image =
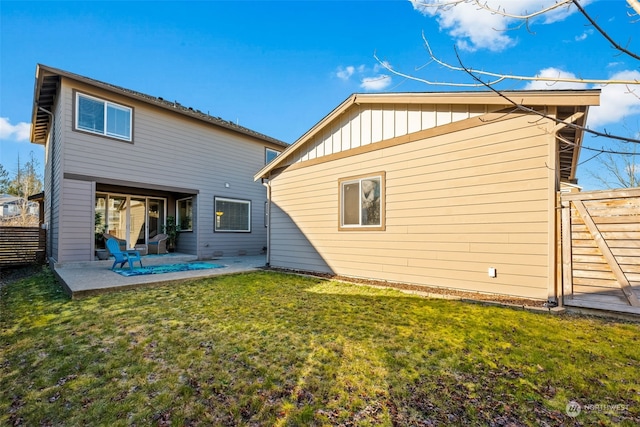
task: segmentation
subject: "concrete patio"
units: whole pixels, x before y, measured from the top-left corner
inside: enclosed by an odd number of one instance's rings
[[[78,262],[54,265],[54,272],[65,290],[70,295],[72,299],[85,297],[97,294],[181,281],[194,278],[215,276],[252,271],[258,270],[265,266],[266,259],[264,255],[252,256],[224,257],[210,260],[198,260],[203,262],[221,265],[225,267],[212,269],[184,271],[160,274],[141,275],[128,277],[123,276],[111,270],[113,260]],[[142,256],[142,260],[144,267],[158,265],[186,263],[198,261],[197,257],[192,255],[174,253],[174,254]]]

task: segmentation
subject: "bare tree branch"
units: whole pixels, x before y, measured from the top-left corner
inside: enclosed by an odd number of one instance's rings
[[[387,62],[379,59],[374,52],[374,57],[378,63],[390,72],[401,77],[424,83],[431,85],[439,85],[469,87],[480,87],[489,84],[493,85],[506,80],[529,81],[539,81],[548,82],[551,84],[559,82],[583,84],[597,84],[606,85],[611,84],[634,85],[640,85],[640,81],[636,80],[618,80],[604,79],[582,78],[569,78],[558,76],[551,77],[514,75],[487,71],[477,70],[471,68],[467,69],[449,64],[435,56],[423,31],[422,37],[429,55],[432,61],[450,70],[460,72],[470,72],[479,75],[490,77],[494,79],[491,83],[484,82],[481,84],[465,83],[443,82],[434,82],[394,70]]]
[[[474,83],[439,82],[428,80],[398,71],[392,68],[387,62],[380,59],[374,51],[373,57],[379,64],[390,72],[398,76],[430,85],[462,87],[479,87],[483,86],[482,84]],[[435,56],[432,56],[432,60],[448,68],[454,69],[454,68],[436,58]],[[496,84],[506,79],[506,77],[500,77],[489,84]],[[461,68],[454,71],[463,71]]]
[[[629,80],[619,80],[554,76],[547,77],[514,75],[474,69],[465,66],[460,57],[458,50],[454,47],[459,66],[448,63],[435,56],[423,31],[422,38],[430,59],[426,65],[434,63],[450,71],[461,72],[472,78],[473,83],[436,82],[421,78],[394,70],[387,62],[383,62],[374,53],[374,58],[391,73],[404,78],[431,85],[486,88],[495,93],[516,109],[539,117],[536,121],[545,118],[556,123],[555,129],[569,127],[591,135],[617,141],[617,145],[599,148],[591,147],[583,143],[580,148],[596,153],[579,163],[583,164],[595,159],[600,163],[606,175],[598,175],[594,171],[590,171],[591,176],[608,187],[632,187],[640,185],[640,164],[637,160],[640,155],[640,140],[635,138],[612,135],[605,130],[601,132],[576,124],[577,114],[562,120],[526,106],[510,98],[509,94],[496,89],[496,84],[508,81],[545,82],[551,85],[559,82],[566,83],[605,85],[617,84],[624,85],[630,95],[640,99],[640,93],[637,89],[640,83],[637,79]],[[471,5],[495,15],[499,15],[513,21],[522,21],[516,28],[526,25],[528,31],[531,20],[559,8],[575,6],[577,10],[600,35],[618,52],[636,60],[640,60],[640,55],[617,42],[588,13],[578,0],[557,0],[554,4],[531,13],[517,14],[510,13],[503,7],[494,8],[488,4],[487,0],[413,0],[417,8],[431,8],[441,12],[445,12],[459,5]],[[578,145],[556,131],[556,137],[561,143],[560,150],[571,150]],[[640,16],[640,0],[625,0],[633,11],[627,15],[634,19]],[[625,143],[630,143],[630,150],[625,147]]]
[[[627,2],[630,6],[633,10],[634,9],[636,16],[640,15],[640,1],[636,0],[627,0]]]
[[[486,10],[493,14],[495,14],[518,20],[528,20],[537,16],[550,12],[550,11],[564,6],[569,7],[573,2],[573,0],[562,0],[548,7],[535,12],[522,15],[511,14],[506,12],[504,8],[501,10],[490,7],[486,2],[482,2],[479,0],[453,0],[439,3],[431,3],[424,1],[415,1],[415,3],[425,8],[432,8],[446,10],[463,3],[475,4],[480,9]]]
[[[634,156],[640,155],[637,150],[637,146],[634,146],[632,151],[626,151],[610,153],[606,153],[603,158],[598,159],[598,163],[602,166],[607,173],[603,174],[590,169],[588,174],[608,188],[625,187],[627,188],[640,186],[640,164],[635,161]],[[614,154],[621,154],[623,155],[614,157]]]
[[[616,135],[608,134],[610,133],[596,131],[589,128],[571,123],[546,114],[529,107],[523,105],[514,101],[502,92],[496,89],[490,84],[486,83],[474,74],[472,70],[465,67],[458,53],[457,49],[455,49],[456,55],[460,64],[460,68],[476,81],[478,83],[495,93],[519,110],[536,115],[543,118],[549,119],[559,124],[597,136],[627,142],[640,144],[640,140]]]
[[[478,0],[453,0],[436,3],[431,3],[415,0],[414,4],[416,4],[424,8],[429,8],[446,11],[461,4],[469,4],[476,5],[479,9],[483,9],[493,14],[516,20],[522,20],[528,26],[528,22],[533,18],[547,13],[555,9],[562,7],[569,7],[574,4],[578,10],[589,22],[592,27],[597,31],[611,44],[613,48],[635,59],[640,60],[640,55],[637,54],[624,47],[613,39],[587,12],[577,0],[562,0],[548,7],[535,12],[522,15],[508,13],[505,8],[492,8],[485,2]],[[640,4],[639,0],[626,0],[630,7],[636,11],[636,14],[640,14]]]
[[[580,4],[577,0],[573,0],[572,2],[577,8],[581,13],[600,34],[617,50],[625,54],[630,56],[635,59],[640,60],[640,56],[630,51],[622,46],[618,43],[604,30],[600,27],[597,23],[586,11]],[[637,5],[637,0],[626,0],[633,8],[635,2],[639,9],[640,5]]]

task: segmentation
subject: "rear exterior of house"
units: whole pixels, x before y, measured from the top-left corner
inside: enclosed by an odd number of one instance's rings
[[[40,64],[37,68],[32,119],[32,142],[45,145],[45,226],[49,228],[47,251],[49,261],[57,263],[93,260],[97,242],[96,235],[106,232],[126,240],[129,248],[145,243],[162,231],[168,217],[174,216],[182,229],[178,239],[177,251],[195,255],[202,259],[218,256],[260,253],[266,245],[265,211],[266,189],[252,179],[255,170],[263,166],[267,157],[282,151],[286,144],[251,130],[174,103]]]
[[[255,176],[270,186],[270,241],[268,262],[271,266],[363,278],[555,301],[558,294],[559,242],[557,196],[562,182],[575,182],[575,170],[582,133],[572,125],[584,125],[588,106],[598,104],[598,91],[544,91],[511,93],[511,98],[551,117],[547,118],[515,107],[493,93],[407,94],[353,95]]]

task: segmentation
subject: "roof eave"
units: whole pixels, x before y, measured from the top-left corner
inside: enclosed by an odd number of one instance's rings
[[[290,145],[282,141],[277,139],[238,125],[183,106],[176,102],[172,103],[159,98],[154,97],[96,80],[62,70],[40,64],[38,64],[36,74],[36,84],[34,92],[34,109],[32,115],[32,127],[31,142],[45,144],[42,140],[36,141],[34,121],[37,115],[40,92],[42,89],[42,82],[45,74],[54,75],[96,87],[106,91],[130,98],[169,111],[176,113],[222,128],[282,147],[287,147]]]
[[[598,105],[600,89],[587,89],[585,90],[543,90],[521,91],[505,91],[498,93],[490,91],[462,92],[437,92],[356,94],[355,104],[389,104],[393,103],[412,104],[440,104],[503,105],[510,105],[514,102],[520,105],[535,106],[544,106],[548,105],[561,106],[581,106]]]
[[[270,172],[279,166],[289,154],[294,150],[303,142],[315,135],[318,130],[323,128],[325,124],[331,121],[340,115],[355,103],[357,94],[352,94],[326,116],[318,122],[308,131],[299,138],[272,161],[254,175],[254,181],[263,178],[267,178]]]
[[[332,111],[292,144],[281,154],[254,175],[254,180],[269,177],[270,172],[281,166],[290,155],[313,136],[327,124],[343,113],[353,105],[380,104],[463,104],[486,105],[510,105],[508,100],[494,92],[452,92],[442,93],[435,92],[431,93],[399,93],[353,94]],[[600,89],[589,89],[587,90],[565,90],[510,91],[502,92],[507,98],[521,105],[534,106],[567,106],[586,107],[599,104],[600,94]]]

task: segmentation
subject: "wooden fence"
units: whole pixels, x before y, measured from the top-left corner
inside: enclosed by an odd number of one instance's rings
[[[564,301],[565,305],[640,314],[640,188],[619,190],[562,194],[561,198],[563,209],[562,217],[563,243],[563,287]]]
[[[44,263],[45,257],[46,231],[38,227],[3,227],[0,227],[0,268],[4,267],[15,266],[33,263]]]

